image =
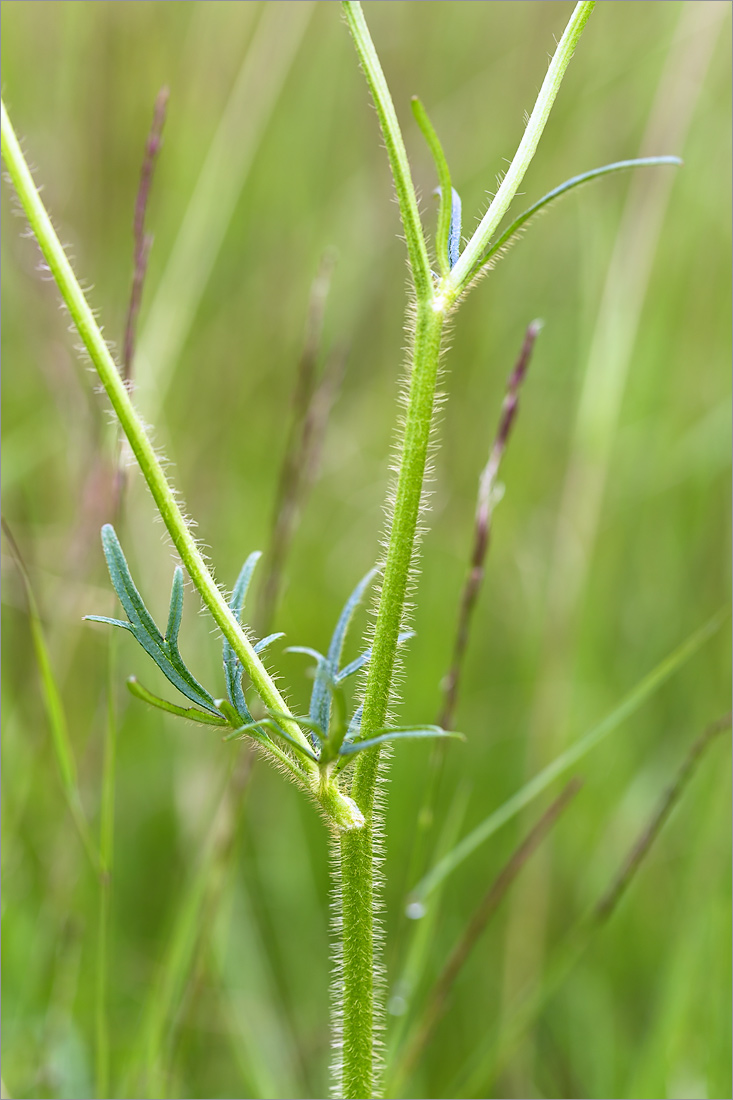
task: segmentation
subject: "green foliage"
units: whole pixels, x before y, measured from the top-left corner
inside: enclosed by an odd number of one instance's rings
[[[87,620],[105,623],[128,630],[153,660],[174,687],[197,706],[213,715],[218,715],[213,697],[196,679],[184,663],[178,648],[178,639],[183,609],[183,570],[176,567],[171,592],[170,605],[165,637],[161,634],[134,584],[125,558],[113,527],[107,523],[102,529],[102,543],[112,584],[128,617],[128,622],[99,616],[86,616]]]
[[[109,338],[118,338],[128,287],[132,206],[150,108],[163,79],[172,85],[171,111],[149,223],[156,236],[143,310],[136,401],[157,427],[222,577],[231,584],[246,545],[261,545],[301,331],[304,293],[326,241],[342,255],[327,336],[352,347],[342,397],[334,411],[313,512],[306,512],[286,568],[286,595],[273,627],[295,639],[325,636],[351,582],[373,561],[388,447],[405,273],[374,118],[332,5],[317,5],[279,100],[269,90],[288,68],[275,32],[267,54],[257,16],[281,5],[206,5],[3,5],[3,64],[6,99],[60,231],[70,240]],[[685,154],[675,181],[629,354],[630,373],[610,435],[608,468],[573,631],[553,638],[551,683],[569,694],[567,732],[589,730],[657,660],[727,598],[730,111],[724,49],[691,75],[669,52],[674,39],[700,59],[715,5],[637,5],[632,36],[625,5],[599,5],[558,99],[520,209],[574,169],[637,151],[664,65],[695,106],[689,138],[644,147]],[[146,1095],[323,1095],[327,1087],[327,861],[320,822],[298,793],[258,763],[241,802],[222,796],[224,770],[238,750],[181,723],[123,693],[118,705],[118,782],[108,989],[111,1090],[127,1080],[136,1049],[141,1003],[160,986],[154,1017],[156,1076]],[[548,733],[538,681],[556,509],[569,471],[582,490],[585,467],[566,468],[578,396],[628,182],[620,178],[553,211],[453,326],[432,517],[395,723],[436,713],[468,547],[475,483],[517,339],[532,315],[546,318],[546,337],[517,426],[461,697],[459,725],[471,738],[450,754],[432,812],[438,834],[461,781],[469,781],[466,823],[446,851],[541,771],[546,761],[531,762],[530,730]],[[626,901],[582,963],[523,1026],[499,1082],[477,1070],[475,1095],[729,1095],[726,958],[730,917],[726,746],[718,743],[665,828]],[[38,591],[47,656],[65,718],[80,803],[93,825],[100,798],[107,639],[78,623],[106,585],[96,532],[112,514],[100,470],[115,441],[70,354],[67,334],[33,272],[34,246],[19,238],[6,187],[3,200],[4,508],[18,534]],[[8,569],[4,612],[4,1079],[11,1095],[92,1095],[94,968],[88,945],[97,923],[97,888],[62,797],[30,626]],[[477,210],[517,135],[561,16],[553,5],[390,5],[365,5],[401,117],[413,90],[423,92],[468,212]],[[553,842],[542,981],[550,976],[557,936],[605,885],[666,784],[684,743],[725,705],[729,653],[723,630],[596,750],[577,761],[587,785]],[[406,927],[428,928],[421,981],[403,1017],[397,995],[386,1019],[388,1036],[416,1016],[452,941],[522,830],[510,823],[464,861],[430,898],[430,917],[402,925],[406,895],[427,867],[403,869],[415,835],[428,753],[404,751],[392,758],[384,922],[390,986],[407,953]],[[512,1009],[501,987],[515,915],[506,911],[482,942],[404,1095],[459,1095],[456,1078]],[[267,119],[240,198],[228,181],[229,161],[210,148],[246,58],[252,110]],[[134,475],[117,531],[146,569],[137,579],[147,599],[169,590],[171,566]],[[203,617],[187,613],[181,649],[216,699],[218,655]],[[199,234],[184,263],[170,263],[191,195],[225,229]],[[230,111],[217,150],[250,150],[251,111]],[[406,138],[425,209],[436,179],[414,126]],[[161,331],[175,347],[161,388],[154,377]],[[225,735],[235,719],[179,699]],[[151,332],[152,307],[166,287],[167,312]],[[293,684],[293,713],[308,713],[308,694]],[[122,672],[138,669],[122,635]],[[223,809],[208,842],[209,805]],[[507,232],[498,225],[480,260]],[[614,357],[619,328],[601,346]]]

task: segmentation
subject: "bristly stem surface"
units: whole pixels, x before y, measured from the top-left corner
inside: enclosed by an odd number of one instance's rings
[[[176,549],[205,605],[242,664],[265,705],[282,716],[282,727],[301,745],[308,747],[307,739],[289,712],[287,705],[217,585],[199,550],[152,444],[88,304],[36,188],[3,102],[1,112],[2,155],[28,221],[123,429]],[[320,785],[317,768],[302,762],[303,785],[317,797],[328,817],[339,828],[361,828],[363,819],[350,798],[342,794],[336,784]]]
[[[433,277],[403,140],[387,84],[358,0],[343,0],[342,7],[374,102],[388,155],[401,215],[415,297],[415,317],[407,407],[401,441],[396,488],[364,702],[362,729],[365,738],[386,724],[397,657],[397,639],[403,624],[407,589],[414,556],[418,522],[431,429],[442,337],[446,317],[472,278],[492,235],[512,200],[531,161],[578,39],[595,3],[578,3],[554,56],[515,158],[490,208],[455,266],[440,279]],[[375,1036],[381,1006],[375,1001],[375,824],[375,796],[379,766],[378,748],[362,754],[355,767],[351,794],[367,820],[366,828],[341,836],[340,869],[342,944],[339,1017],[340,1045],[336,1084],[338,1095],[350,1100],[380,1095],[380,1071]]]

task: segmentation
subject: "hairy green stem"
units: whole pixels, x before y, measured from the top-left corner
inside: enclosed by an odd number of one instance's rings
[[[403,224],[416,301],[408,401],[401,442],[398,475],[364,701],[362,736],[367,737],[386,724],[397,657],[397,640],[402,624],[414,553],[432,421],[442,335],[446,317],[470,281],[476,265],[517,190],[532,159],[572,54],[595,1],[578,3],[556,51],[516,155],[495,198],[455,267],[438,282],[432,276],[405,150],[391,96],[358,0],[344,0],[342,7],[373,98],[391,166]],[[378,843],[379,822],[375,818],[375,797],[379,768],[380,749],[362,753],[354,769],[351,794],[367,821],[365,829],[341,837],[339,888],[341,892],[340,1060],[337,1070],[337,1094],[349,1100],[380,1095],[380,1078],[375,1033],[380,1007],[375,998],[375,969],[379,971],[375,941],[375,835]]]
[[[395,504],[364,704],[362,727],[365,736],[386,725],[399,636],[415,540],[432,422],[434,399],[444,317],[430,306],[418,308],[411,378]],[[355,766],[351,794],[367,820],[367,828],[341,837],[342,953],[342,995],[341,1018],[342,1041],[341,1090],[345,1098],[371,1097],[379,1093],[378,1067],[375,1060],[374,1030],[379,1006],[375,1006],[374,989],[375,944],[374,927],[374,873],[375,839],[373,813],[379,763],[379,748],[361,754]]]
[[[38,193],[3,102],[1,112],[2,155],[28,221],[123,429],[176,549],[205,605],[236,654],[266,706],[289,717],[282,719],[283,728],[303,746],[308,746],[307,739],[289,712],[286,703],[230,608],[206,564],[186,521],[139,415],[136,410]],[[342,794],[334,783],[326,789],[320,789],[318,769],[303,761],[303,783],[319,800],[330,819],[340,828],[361,828],[363,819],[350,799]]]
[[[404,143],[389,89],[360,4],[357,0],[343,0],[342,8],[375,105],[392,172],[396,194],[404,229],[410,269],[417,297],[424,300],[432,295],[433,282],[429,260],[415,193]]]

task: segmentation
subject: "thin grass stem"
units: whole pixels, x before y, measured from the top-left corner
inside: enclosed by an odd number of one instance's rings
[[[410,896],[410,904],[423,903],[432,891],[484,842],[614,731],[641,706],[666,680],[680,669],[718,631],[729,615],[727,607],[722,609],[661,662],[636,685],[610,714],[575,742],[467,835],[454,850],[436,864],[417,885]]]
[[[518,875],[578,792],[583,783],[574,777],[543,814],[505,863],[478,905],[435,982],[426,1004],[413,1030],[413,1036],[395,1072],[392,1084],[393,1091],[398,1094],[402,1091],[407,1078],[417,1064],[445,1010],[451,989],[477,943]]]
[[[114,857],[114,829],[117,728],[116,697],[116,683],[117,665],[116,661],[117,639],[111,635],[108,646],[107,709],[106,717],[99,842],[100,862],[99,885],[99,911],[96,1000],[96,1053],[95,1063],[96,1095],[101,1100],[110,1095],[110,1040],[108,990],[112,874]]]
[[[478,256],[486,250],[495,213],[499,222],[529,166],[569,60],[595,3],[579,3],[557,50],[520,147],[494,204],[469,244],[477,255],[459,261],[435,288],[405,148],[391,96],[359,2],[346,0],[342,5],[375,106],[388,155],[401,215],[415,297],[410,376],[404,424],[400,436],[398,470],[388,530],[387,548],[363,704],[362,732],[366,738],[385,726],[392,697],[399,634],[402,630],[409,579],[414,563],[416,539],[434,407],[438,368],[445,320]],[[340,876],[342,957],[339,987],[342,997],[339,1014],[337,1089],[346,1100],[379,1095],[381,1074],[375,1038],[382,1007],[375,999],[375,844],[380,824],[374,812],[381,749],[362,753],[355,766],[351,794],[367,821],[366,828],[341,838]]]
[[[610,919],[675,806],[679,802],[699,765],[704,754],[714,739],[731,728],[731,712],[706,727],[694,742],[672,782],[663,795],[648,822],[629,851],[627,856],[617,874],[594,908],[592,919],[597,926]]]
[[[263,635],[270,629],[282,587],[284,566],[293,537],[299,512],[314,471],[315,455],[330,407],[330,400],[323,401],[324,389],[331,398],[332,379],[329,371],[319,379],[318,368],[322,350],[324,320],[336,258],[334,250],[327,250],[322,257],[310,292],[303,346],[297,367],[292,403],[291,420],[279,475],[268,548],[265,554],[265,571],[260,586],[256,619],[258,632]]]
[[[147,140],[136,201],[133,228],[134,241],[133,268],[133,278],[125,326],[122,367],[122,377],[127,381],[131,377],[135,346],[137,320],[141,302],[143,288],[153,236],[145,233],[145,218],[151,189],[154,170],[161,144],[169,91],[165,86],[158,94],[155,104],[152,124]]]
[[[446,729],[454,729],[457,701],[466,650],[469,642],[472,618],[484,578],[486,556],[490,545],[498,476],[501,464],[518,410],[520,388],[526,376],[536,340],[541,328],[539,320],[528,325],[519,355],[508,381],[497,431],[487,462],[480,476],[475,518],[473,546],[470,563],[461,598],[451,665],[442,685],[443,701],[437,724]]]
[[[65,709],[54,671],[37,602],[23,558],[8,524],[3,517],[2,527],[23,584],[27,605],[32,642],[39,674],[42,697],[49,725],[63,793],[70,813],[85,852],[96,875],[100,869],[100,853],[92,837],[88,819],[83,806],[78,780],[78,773],[75,755],[71,741]]]

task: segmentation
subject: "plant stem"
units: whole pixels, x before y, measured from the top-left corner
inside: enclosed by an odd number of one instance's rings
[[[362,730],[365,737],[386,725],[395,666],[397,641],[403,618],[406,592],[412,562],[432,420],[440,346],[444,317],[430,307],[418,306],[411,380],[395,503],[364,704]],[[355,767],[351,794],[367,820],[366,829],[341,838],[341,878],[343,938],[343,984],[342,1025],[343,1059],[341,1087],[345,1098],[371,1097],[378,1094],[374,1045],[374,830],[373,813],[379,763],[379,749],[362,753]]]
[[[491,238],[511,203],[533,158],[567,68],[583,30],[595,6],[595,0],[583,0],[577,3],[554,54],[517,151],[488,210],[446,280],[444,289],[449,302],[454,301],[470,281],[473,271],[489,244]]]
[[[307,748],[307,739],[289,713],[287,705],[219,589],[199,550],[157,456],[54,229],[36,188],[5,108],[2,102],[1,127],[2,155],[33,232],[123,429],[176,549],[204,603],[239,659],[264,703],[270,709],[289,716],[281,722],[288,733]],[[342,794],[334,784],[321,791],[317,767],[303,762],[303,784],[317,797],[328,816],[340,828],[360,828],[364,821],[350,799]]]
[[[367,738],[386,724],[410,574],[412,568],[432,419],[444,321],[471,278],[473,269],[514,196],[531,161],[574,48],[594,5],[594,0],[578,3],[557,49],[514,160],[490,208],[455,267],[436,286],[431,271],[404,144],[387,83],[358,0],[343,0],[342,6],[375,105],[391,167],[403,225],[416,302],[411,371],[388,545],[364,700],[362,736]],[[360,1100],[378,1095],[380,1086],[374,1034],[380,1008],[375,1003],[374,977],[376,962],[374,917],[375,893],[375,799],[380,753],[378,748],[359,755],[350,793],[367,821],[365,829],[341,836],[340,865],[342,968],[339,985],[341,1000],[339,1016],[341,1057],[337,1070],[337,1087],[344,1100]]]
[[[156,162],[161,145],[169,91],[167,87],[163,87],[156,98],[153,121],[147,140],[136,201],[133,228],[134,243],[133,266],[133,279],[125,326],[122,369],[123,379],[128,380],[131,376],[135,347],[137,322],[153,236],[145,233],[145,218]]]

